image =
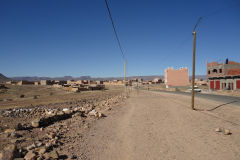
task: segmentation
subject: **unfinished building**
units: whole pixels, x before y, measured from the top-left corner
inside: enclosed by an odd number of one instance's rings
[[[165,84],[167,88],[173,86],[185,86],[189,85],[189,79],[188,68],[181,68],[176,70],[172,68],[167,68],[166,70],[165,68],[165,73],[164,77],[165,81]]]
[[[228,59],[226,59],[225,63],[212,62],[210,63],[207,62],[207,75],[209,83],[209,89],[214,90],[235,90],[240,89],[240,63],[233,61],[228,61]]]

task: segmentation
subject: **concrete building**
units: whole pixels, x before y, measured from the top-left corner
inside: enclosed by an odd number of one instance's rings
[[[165,81],[165,84],[167,88],[172,86],[185,86],[189,85],[189,79],[188,68],[181,68],[176,70],[172,68],[167,68],[166,70],[165,68],[165,73],[164,77]]]
[[[207,75],[209,82],[209,89],[214,90],[233,90],[240,89],[240,63],[233,61],[228,61],[228,59],[226,59],[225,63],[212,62],[210,63],[207,62]]]

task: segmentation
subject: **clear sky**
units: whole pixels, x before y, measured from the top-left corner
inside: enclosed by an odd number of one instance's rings
[[[123,76],[123,62],[120,51],[118,47],[104,1],[105,0],[0,0],[0,72],[9,77],[16,76],[63,76],[70,75],[75,77],[86,75],[98,77]],[[124,51],[127,61],[127,72],[128,76],[139,75],[163,75],[166,67],[188,67],[191,75],[192,61],[192,30],[198,18],[204,16],[197,30],[196,70],[196,74],[206,74],[206,60],[211,61],[224,61],[226,57],[230,60],[240,61],[240,1],[236,0],[127,0],[108,0],[109,4]]]

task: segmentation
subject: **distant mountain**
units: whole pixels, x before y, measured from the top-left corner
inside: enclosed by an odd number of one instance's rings
[[[0,73],[0,82],[5,82],[11,80],[11,79],[7,77]]]
[[[34,76],[32,77],[13,77],[10,79],[17,81],[23,80],[32,81],[49,80],[81,80],[122,80],[125,78],[121,77],[94,77],[88,76],[74,77],[70,76],[58,77],[40,77]],[[150,76],[133,76],[127,77],[128,80],[140,78],[144,80],[153,80],[155,78],[165,79],[163,75],[152,75]],[[208,78],[204,75],[196,75],[196,79],[202,79],[206,80]],[[189,78],[191,81],[191,76]]]
[[[32,81],[49,80],[122,80],[125,78],[121,77],[94,77],[88,76],[74,77],[70,76],[58,77],[39,77],[35,76],[31,77],[27,76],[28,77],[11,77],[12,80],[18,81],[23,80]],[[163,79],[163,76],[159,75],[160,76],[135,76],[127,77],[127,79],[131,79],[142,78],[144,80],[153,80],[155,78],[159,78]]]

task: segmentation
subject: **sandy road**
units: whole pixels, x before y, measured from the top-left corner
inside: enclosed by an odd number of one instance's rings
[[[174,159],[187,160],[192,159],[197,160],[199,159],[204,160],[208,159],[211,160],[216,159],[240,160],[240,111],[239,107],[232,104],[223,105],[219,102],[212,101],[200,98],[196,99],[196,104],[198,108],[206,111],[192,111],[190,108],[190,101],[189,97],[182,95],[177,95],[166,93],[157,93],[145,91],[141,91],[138,95],[134,94],[122,105],[112,110],[110,114],[105,118],[98,121],[84,134],[85,141],[80,145],[75,148],[80,151],[76,154],[83,159],[126,160],[145,160]],[[215,132],[216,127],[222,127],[230,129],[233,134],[228,136]]]

